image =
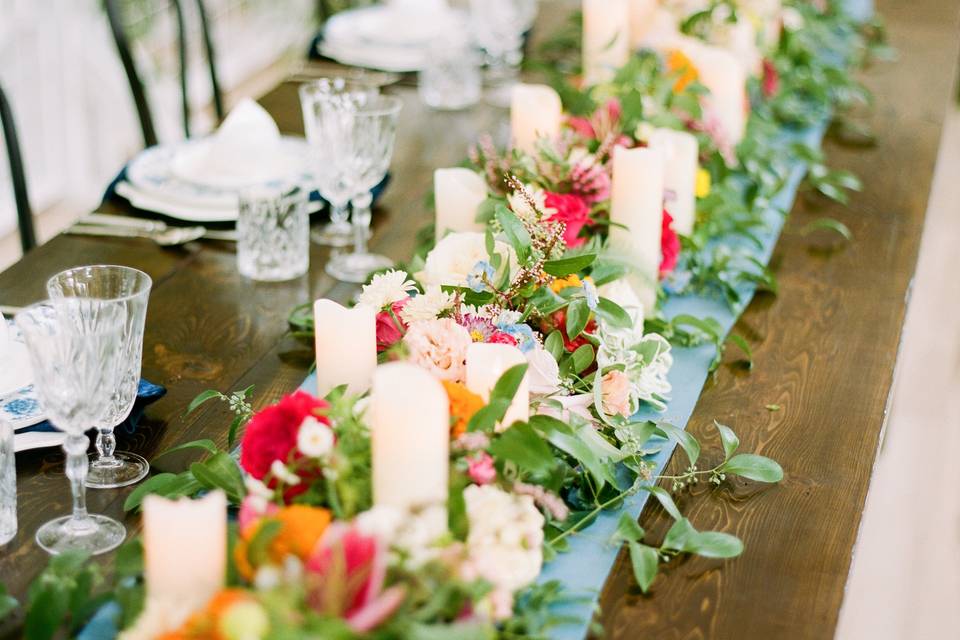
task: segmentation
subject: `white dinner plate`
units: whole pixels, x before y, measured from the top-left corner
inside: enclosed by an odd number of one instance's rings
[[[18,328],[12,320],[7,320],[0,314],[0,322],[7,322],[9,341],[3,354],[0,358],[0,401],[12,397],[22,389],[31,385],[33,381],[33,375],[26,348]]]

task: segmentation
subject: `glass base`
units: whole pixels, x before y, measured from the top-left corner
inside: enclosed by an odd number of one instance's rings
[[[340,224],[331,223],[320,227],[316,227],[311,230],[311,240],[316,244],[324,246],[341,248],[348,247],[353,245],[356,237],[354,228],[350,223],[346,222]],[[370,236],[370,232],[368,229],[368,240]]]
[[[92,514],[76,521],[72,516],[66,516],[49,521],[37,530],[35,538],[39,546],[49,553],[55,555],[69,551],[83,551],[95,555],[110,551],[118,547],[126,538],[126,530],[122,524],[106,516]]]
[[[100,459],[98,454],[90,454],[90,463],[86,483],[87,487],[95,489],[106,489],[122,487],[134,484],[145,478],[149,471],[149,464],[147,460],[136,454],[129,452],[115,452],[112,461],[105,461]]]
[[[393,266],[395,262],[384,256],[366,253],[362,254],[351,253],[337,256],[331,259],[326,266],[326,272],[331,276],[341,281],[361,284],[367,282],[370,273]]]

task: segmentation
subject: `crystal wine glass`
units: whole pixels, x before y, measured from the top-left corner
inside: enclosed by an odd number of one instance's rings
[[[48,417],[55,427],[67,435],[63,447],[66,457],[66,474],[70,481],[73,497],[73,514],[54,519],[41,526],[36,533],[37,543],[52,555],[74,550],[97,554],[109,551],[120,545],[126,534],[123,525],[109,517],[88,513],[85,500],[89,439],[85,434],[101,416],[115,388],[118,359],[123,359],[122,339],[126,322],[126,307],[121,303],[87,299],[69,298],[35,304],[17,314],[16,321],[24,339],[34,375],[34,387]]]
[[[488,66],[487,74],[489,86],[486,98],[488,102],[497,106],[509,107],[512,88],[517,82],[519,67],[523,57],[524,34],[531,28],[536,17],[538,5],[537,0],[470,0],[470,19],[476,42],[486,53]]]
[[[97,453],[91,456],[90,466],[85,485],[91,488],[114,488],[133,484],[143,479],[149,471],[149,463],[141,456],[131,452],[115,451],[114,428],[128,417],[136,400],[141,370],[143,340],[147,307],[152,281],[148,275],[136,269],[120,266],[98,265],[80,267],[63,271],[47,281],[47,295],[54,300],[69,298],[110,301],[122,305],[126,311],[126,320],[122,337],[122,358],[117,360],[116,383],[102,414],[94,420],[98,431],[96,442]]]
[[[398,117],[402,104],[399,98],[391,96],[379,96],[358,108],[352,115],[352,153],[347,166],[353,174],[354,193],[351,200],[353,207],[354,253],[336,255],[326,266],[327,273],[340,280],[355,283],[364,283],[371,272],[391,266],[393,262],[387,257],[369,253],[367,247],[371,217],[372,197],[370,191],[387,173],[394,150]]]
[[[378,95],[379,89],[375,84],[337,77],[319,79],[301,86],[299,91],[306,135],[313,151],[314,171],[318,181],[317,188],[321,195],[330,205],[330,223],[314,232],[311,237],[319,244],[335,247],[348,247],[353,236],[350,224],[348,207],[353,191],[350,172],[345,169],[345,163],[350,147],[350,113],[360,105]]]

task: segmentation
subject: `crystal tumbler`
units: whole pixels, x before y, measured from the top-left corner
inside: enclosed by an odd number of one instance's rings
[[[291,189],[259,187],[241,192],[239,199],[239,215],[237,223],[238,244],[237,249],[238,268],[241,275],[257,281],[282,281],[294,279],[305,274],[309,267],[309,226],[306,193],[297,187]]]

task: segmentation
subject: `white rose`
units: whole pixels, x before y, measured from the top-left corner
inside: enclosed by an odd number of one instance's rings
[[[326,456],[332,451],[334,444],[334,435],[332,430],[329,426],[322,423],[312,416],[308,416],[302,422],[297,434],[297,448],[306,456],[312,458],[322,458]]]
[[[467,286],[467,277],[478,263],[489,260],[485,244],[484,233],[464,232],[450,234],[442,239],[427,256],[423,270],[417,274],[418,280],[426,286],[434,285]],[[496,241],[495,246],[496,252],[505,258],[509,258],[512,272],[516,265],[516,259],[511,247],[502,241]]]
[[[560,383],[558,363],[548,351],[539,344],[525,354],[529,365],[528,374],[529,389],[531,393],[549,395],[558,392]]]

